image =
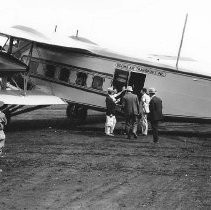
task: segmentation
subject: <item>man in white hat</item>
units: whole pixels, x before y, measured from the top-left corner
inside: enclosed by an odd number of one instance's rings
[[[127,138],[130,139],[131,137],[131,130],[132,128],[132,133],[135,139],[136,137],[137,139],[137,117],[139,114],[139,101],[137,95],[133,94],[132,92],[133,90],[131,86],[128,86],[126,90],[127,92],[123,98],[122,105],[123,105],[124,113],[126,118]]]
[[[150,88],[149,91],[150,98],[149,109],[150,110],[149,117],[151,124],[153,136],[153,142],[156,143],[159,141],[158,130],[158,124],[160,120],[162,120],[163,117],[162,112],[162,100],[158,97],[155,94],[156,92],[155,88]]]

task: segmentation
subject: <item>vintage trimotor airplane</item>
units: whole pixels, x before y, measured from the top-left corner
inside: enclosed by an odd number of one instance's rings
[[[158,95],[163,99],[163,111],[165,119],[180,119],[204,121],[211,121],[211,113],[210,109],[211,101],[211,75],[206,75],[192,72],[183,69],[145,60],[133,58],[118,54],[102,48],[86,39],[77,36],[67,37],[61,37],[56,33],[48,36],[28,27],[20,26],[15,26],[11,28],[0,31],[0,35],[8,38],[7,52],[0,52],[10,54],[19,59],[29,67],[29,71],[25,73],[14,74],[8,77],[8,83],[14,88],[3,88],[0,92],[0,101],[4,102],[2,109],[10,117],[52,104],[68,104],[66,113],[68,117],[75,121],[79,122],[86,118],[88,108],[100,111],[105,111],[105,97],[107,93],[107,88],[111,86],[115,87],[118,91],[122,90],[123,86],[133,86],[134,93],[139,94],[142,87],[155,87],[158,91]],[[26,104],[34,107],[23,108]]]

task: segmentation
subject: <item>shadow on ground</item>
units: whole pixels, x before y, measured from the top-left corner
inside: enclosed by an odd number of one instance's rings
[[[83,132],[83,133],[87,131],[88,133],[93,132],[96,134],[100,134],[104,133],[104,129],[105,117],[101,115],[102,116],[96,115],[98,116],[90,116],[83,122],[79,125],[73,125],[69,119],[65,118],[40,119],[24,119],[16,120],[12,121],[10,125],[7,129],[8,132],[27,130],[36,130],[52,128],[54,129],[71,130],[79,131]],[[161,135],[181,136],[194,137],[211,137],[211,124],[189,123],[180,122],[174,123],[176,122],[161,122],[159,131]],[[122,124],[124,121],[121,117],[118,121],[115,132],[118,134],[123,134],[123,128]],[[151,134],[151,130],[149,128],[149,134]]]

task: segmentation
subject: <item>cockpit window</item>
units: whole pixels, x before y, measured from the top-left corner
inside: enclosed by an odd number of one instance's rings
[[[14,39],[13,42],[13,47],[14,47],[18,48],[19,46],[19,40],[18,39]]]

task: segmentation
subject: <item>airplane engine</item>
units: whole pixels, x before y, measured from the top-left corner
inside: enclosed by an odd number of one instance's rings
[[[72,125],[80,124],[86,119],[87,115],[87,108],[81,105],[75,104],[68,104],[66,112],[66,114],[70,121]]]

